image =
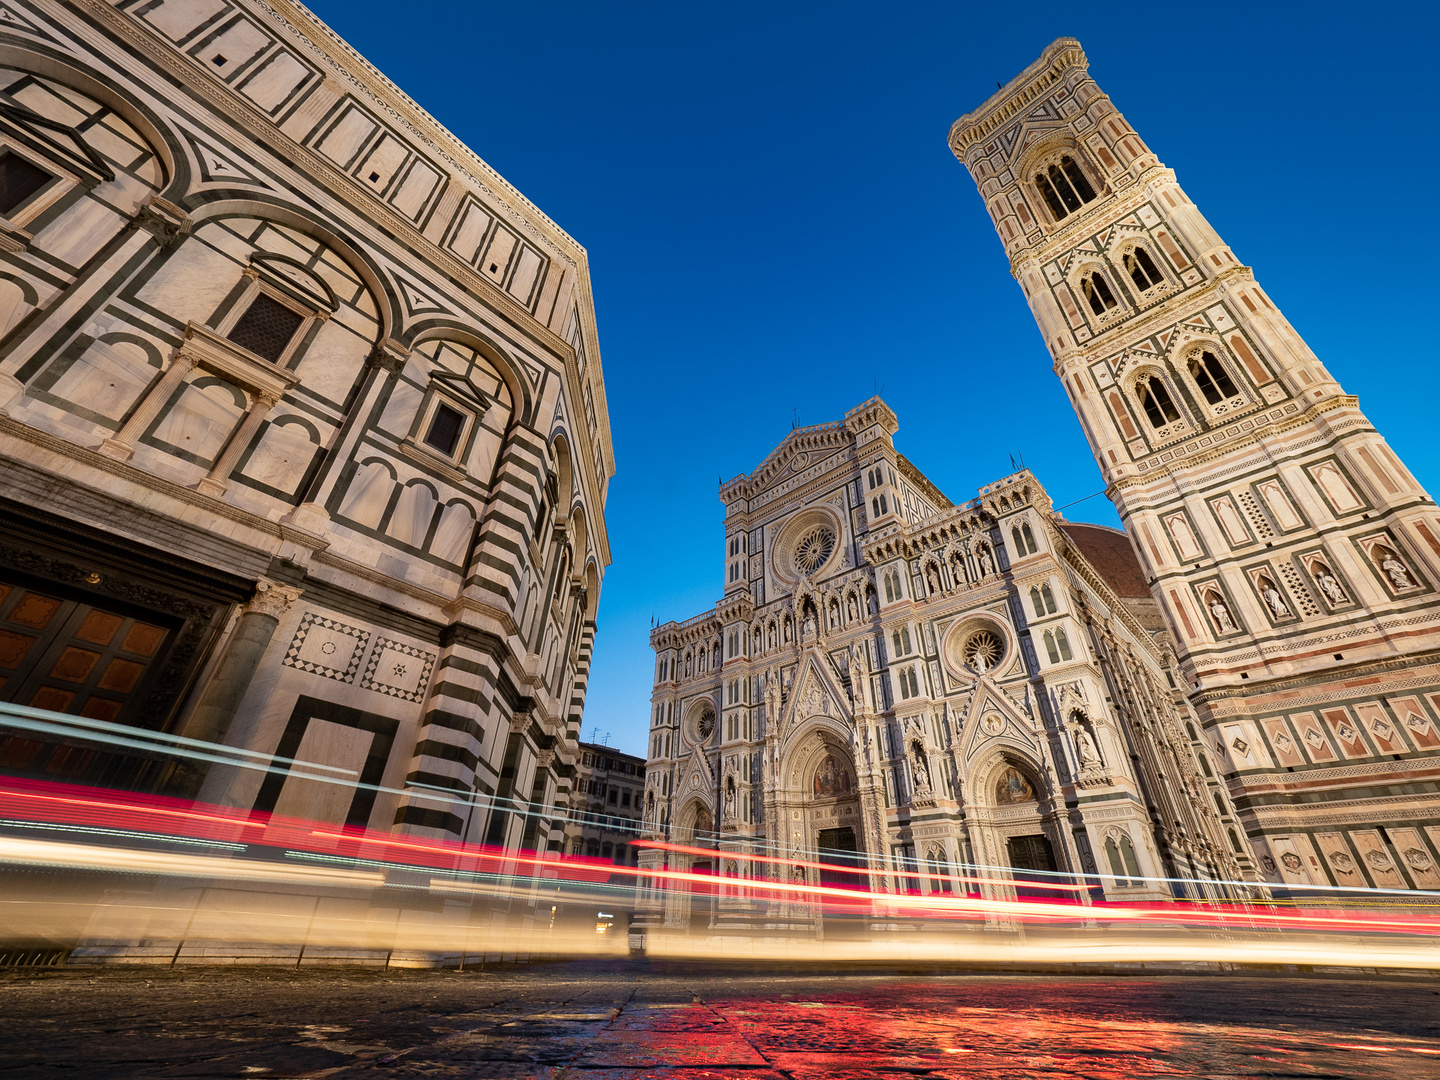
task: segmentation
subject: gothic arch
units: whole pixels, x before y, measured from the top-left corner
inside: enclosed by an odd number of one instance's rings
[[[1216,335],[1185,335],[1183,339],[1173,343],[1170,353],[1171,365],[1197,407],[1207,411],[1214,409],[1216,404],[1225,404],[1237,397],[1245,404],[1255,400],[1254,395],[1250,392],[1241,368],[1232,355],[1230,350]],[[1211,353],[1231,380],[1236,394],[1222,396],[1220,403],[1209,403],[1190,368],[1192,362],[1199,363],[1201,355],[1206,352]]]
[[[968,787],[972,801],[991,809],[1004,805],[997,796],[998,786],[1011,768],[1020,773],[1034,793],[1037,808],[1043,807],[1047,800],[1047,785],[1041,779],[1045,772],[1030,754],[1015,746],[1012,741],[1007,740],[1010,744],[1000,748],[976,768],[971,771],[971,782]]]
[[[1098,325],[1129,315],[1133,310],[1118,280],[1118,270],[1101,256],[1086,253],[1079,256],[1067,271],[1066,278],[1081,307],[1082,315]],[[1106,307],[1102,312],[1096,313],[1082,284],[1085,277],[1098,274],[1102,277],[1114,301],[1113,306]]]
[[[696,790],[684,796],[686,800],[680,812],[674,819],[679,836],[678,842],[713,841],[713,836],[705,835],[714,831],[715,825],[714,809],[707,790]],[[709,828],[702,828],[708,819]]]

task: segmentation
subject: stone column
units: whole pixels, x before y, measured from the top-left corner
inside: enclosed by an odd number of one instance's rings
[[[197,483],[196,489],[202,493],[218,498],[224,493],[228,485],[228,477],[240,455],[250,443],[268,413],[280,399],[276,394],[258,392],[253,395],[252,405],[209,473]]]
[[[127,461],[134,455],[136,442],[186,377],[197,365],[197,359],[186,351],[180,351],[165,372],[152,386],[116,434],[102,442],[98,452],[116,460]]]
[[[243,612],[232,634],[226,649],[200,699],[181,732],[187,737],[217,743],[223,741],[281,618],[304,590],[260,579],[255,596]]]

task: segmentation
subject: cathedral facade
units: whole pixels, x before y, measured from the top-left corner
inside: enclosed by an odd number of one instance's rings
[[[1429,496],[1179,185],[1090,76],[1079,42],[1060,38],[1033,64],[950,130],[949,147],[975,180],[1140,561],[1152,595],[1171,630],[1184,687],[1264,876],[1274,883],[1414,889],[1440,888],[1440,514]]]
[[[565,806],[574,772],[601,578],[610,556],[602,507],[614,467],[585,250],[305,9],[281,0],[15,0],[0,13],[0,701],[75,715],[112,733],[132,726],[233,745],[281,768],[235,771],[73,739],[45,742],[0,731],[0,768],[13,773],[131,787],[345,824],[559,851],[560,823],[529,808]],[[314,767],[357,778],[358,787],[323,783]],[[285,762],[308,762],[312,776],[285,773]]]
[[[1112,898],[1215,894],[1216,884],[1255,876],[1228,799],[1175,678],[1167,636],[1124,533],[1063,520],[1028,470],[994,482],[964,504],[953,504],[895,449],[896,416],[876,397],[851,410],[842,421],[794,430],[755,471],[721,485],[725,514],[724,596],[711,611],[652,631],[656,662],[645,798],[646,835],[691,850],[643,849],[639,865],[715,874],[716,889],[641,887],[641,925],[702,928],[755,917],[778,918],[784,905],[752,899],[740,879],[778,873],[756,856],[809,862],[793,871],[810,883],[864,884],[874,891],[1006,894],[994,870],[1084,876]]]

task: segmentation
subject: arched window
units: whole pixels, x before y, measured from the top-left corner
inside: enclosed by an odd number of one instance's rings
[[[1035,175],[1035,185],[1057,222],[1096,198],[1096,192],[1073,158],[1066,154],[1057,165],[1053,164]]]
[[[1191,740],[1198,741],[1198,737],[1192,722],[1187,721],[1185,726],[1188,735]]]
[[[1048,583],[1041,587],[1041,596],[1044,601],[1047,613],[1056,613],[1057,607],[1052,590]]]
[[[1237,389],[1217,357],[1208,349],[1189,360],[1189,370],[1206,399],[1212,405],[1237,394]]]
[[[1030,590],[1031,603],[1037,618],[1043,617],[1046,613],[1041,594],[1038,588],[1032,587]]]
[[[1070,660],[1072,655],[1067,636],[1063,628],[1056,631],[1056,643],[1062,660]]]
[[[952,887],[949,877],[948,862],[940,848],[931,848],[927,856],[927,867],[930,879],[929,886],[929,892],[952,892]]]
[[[1154,262],[1144,248],[1135,248],[1124,256],[1124,264],[1137,289],[1144,291],[1160,283],[1163,279]]]
[[[1025,555],[1027,551],[1021,536],[1018,526],[1012,526],[1012,536],[1017,555]]]
[[[1033,533],[1028,523],[1022,523],[1021,529],[1023,537],[1030,553],[1035,553],[1038,549]]]
[[[1206,777],[1213,778],[1213,773],[1209,764],[1206,756],[1202,754],[1203,755],[1199,755],[1199,762],[1203,772]]]
[[[1222,799],[1218,791],[1212,791],[1212,795],[1217,811],[1222,817],[1226,816],[1227,812]]]
[[[1102,315],[1107,311],[1116,307],[1118,302],[1103,275],[1098,272],[1084,276],[1081,280],[1082,291],[1091,309],[1097,316]]]
[[[1126,878],[1125,871],[1117,844],[1113,838],[1107,838],[1104,846],[1107,860],[1118,887],[1128,887],[1129,882]]]
[[[1123,835],[1120,840],[1120,852],[1129,876],[1133,879],[1137,879],[1141,876],[1132,842],[1128,835]],[[1137,886],[1141,883],[1137,880],[1133,882]]]
[[[1043,636],[1045,646],[1049,660],[1052,664],[1060,661],[1053,633],[1047,630]]]
[[[1234,852],[1238,854],[1243,852],[1240,840],[1233,828],[1228,828],[1227,832],[1230,843]]]
[[[1171,422],[1179,420],[1179,414],[1166,388],[1160,381],[1147,378],[1137,383],[1136,391],[1145,414],[1154,428],[1160,428]]]
[[[884,586],[886,599],[887,603],[895,601],[895,597],[891,581],[891,577],[888,573],[884,575]]]

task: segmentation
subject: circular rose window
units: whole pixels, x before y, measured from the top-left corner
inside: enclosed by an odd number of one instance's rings
[[[809,574],[813,573],[822,567],[836,550],[836,536],[833,530],[825,525],[817,525],[804,532],[795,544],[793,557],[796,566],[802,573]]]
[[[715,716],[713,712],[707,710],[700,717],[698,723],[698,731],[701,739],[708,739],[715,727]]]
[[[962,656],[965,663],[978,673],[983,673],[992,669],[998,664],[1005,651],[1003,643],[995,633],[987,629],[975,630],[966,640],[962,648]]]

